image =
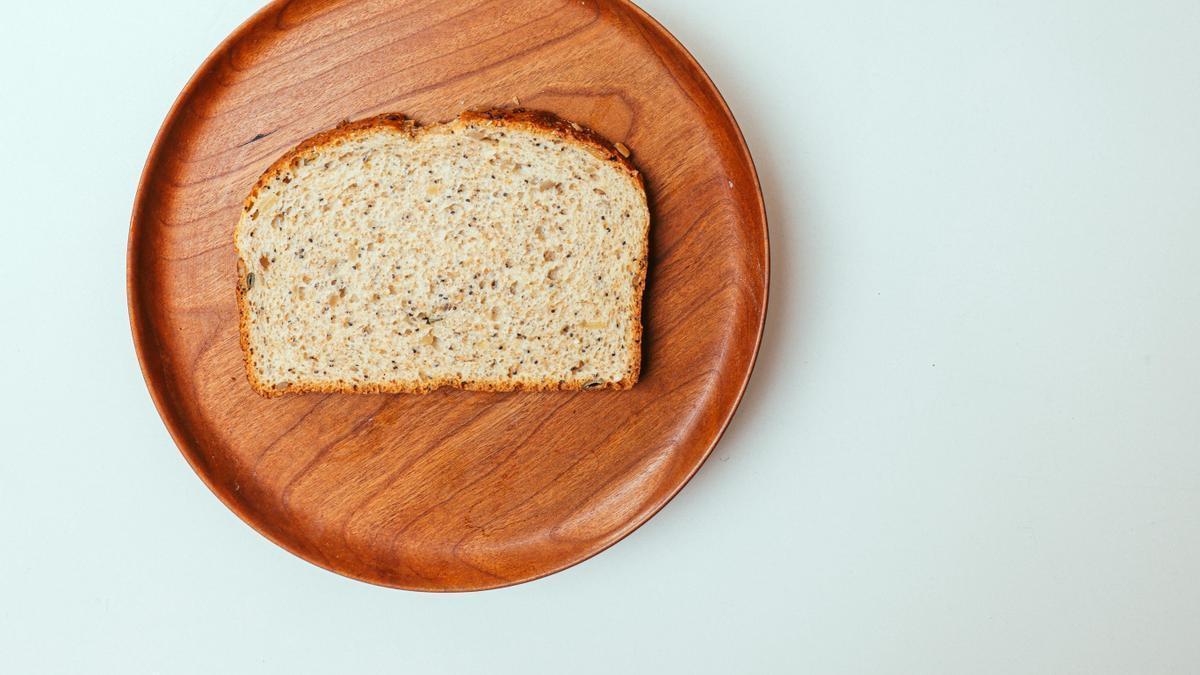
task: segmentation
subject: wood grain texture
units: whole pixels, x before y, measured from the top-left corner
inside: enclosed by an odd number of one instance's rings
[[[218,497],[264,536],[319,566],[372,583],[419,590],[475,590],[514,584],[561,570],[610,546],[656,513],[692,476],[713,448],[743,393],[757,350],[767,303],[768,249],[765,216],[756,175],[740,133],[715,88],[687,52],[643,11],[619,0],[294,0],[268,5],[221,44],[193,77],[171,110],[150,153],[134,207],[128,253],[128,289],[133,336],[152,398],[182,453]],[[266,400],[253,393],[245,377],[239,345],[232,233],[242,200],[265,167],[297,142],[342,120],[395,111],[427,123],[449,119],[463,109],[518,104],[574,119],[631,148],[646,181],[652,217],[641,380],[631,391],[494,393],[441,390],[429,395],[298,395]]]

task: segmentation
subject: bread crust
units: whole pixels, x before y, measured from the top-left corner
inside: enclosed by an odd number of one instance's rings
[[[593,130],[545,111],[515,108],[465,111],[449,122],[422,126],[398,113],[387,113],[356,121],[344,121],[336,127],[310,137],[272,163],[257,181],[244,201],[241,216],[234,230],[234,246],[237,257],[236,297],[239,313],[239,336],[247,378],[253,390],[264,397],[275,397],[291,393],[428,393],[443,387],[492,392],[570,390],[630,389],[638,382],[641,368],[642,309],[649,255],[649,207],[643,227],[643,252],[635,276],[634,305],[626,339],[633,355],[631,366],[619,381],[595,383],[585,379],[518,381],[501,378],[490,380],[431,379],[416,385],[405,381],[358,383],[336,380],[321,382],[290,383],[285,386],[268,386],[257,377],[249,336],[249,324],[247,272],[242,252],[238,247],[238,235],[248,213],[252,210],[260,194],[279,173],[295,167],[306,156],[338,145],[348,140],[384,129],[393,130],[414,137],[442,127],[472,124],[522,129],[534,133],[559,138],[583,147],[597,157],[618,167],[637,189],[644,203],[646,199],[644,178],[625,153]]]

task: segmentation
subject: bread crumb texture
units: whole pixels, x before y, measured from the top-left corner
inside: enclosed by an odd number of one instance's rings
[[[425,392],[444,386],[482,390],[631,388],[640,369],[641,303],[646,270],[649,215],[641,177],[621,151],[587,130],[542,112],[465,113],[450,123],[420,127],[394,114],[341,126],[308,140],[269,168],[247,199],[235,233],[242,342],[249,381],[264,396],[293,392]]]

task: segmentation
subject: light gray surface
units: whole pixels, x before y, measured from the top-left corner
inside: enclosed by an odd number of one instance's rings
[[[124,243],[134,186],[154,134],[177,92],[210,49],[255,8],[255,1],[9,3],[0,48],[0,120],[8,161],[0,168],[5,226],[0,465],[0,654],[5,672],[172,672],[626,673],[1196,672],[1200,667],[1200,266],[1200,5],[1194,2],[741,2],[645,0],[644,5],[694,51],[729,100],[754,152],[769,203],[774,273],[767,336],[747,399],[713,458],[675,502],[626,541],[583,565],[533,584],[482,594],[439,596],[383,590],[323,572],[266,542],[218,503],[184,463],[154,412],[134,360],[125,311]]]

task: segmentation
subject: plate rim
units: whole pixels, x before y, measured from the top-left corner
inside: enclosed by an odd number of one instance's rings
[[[458,593],[492,590],[525,584],[566,570],[593,558],[631,535],[652,519],[686,487],[709,459],[741,405],[760,354],[769,304],[771,271],[771,252],[767,212],[758,171],[742,131],[727,102],[711,77],[691,52],[660,22],[631,0],[593,0],[599,5],[614,5],[630,11],[682,55],[714,96],[721,117],[735,133],[737,149],[752,178],[753,205],[762,240],[762,298],[749,361],[732,403],[707,447],[682,480],[663,498],[640,516],[626,522],[626,529],[611,540],[575,559],[520,578],[510,578],[489,584],[428,587],[406,586],[352,573],[308,556],[257,524],[240,503],[226,497],[193,455],[200,450],[188,443],[164,391],[160,376],[152,373],[147,353],[151,349],[152,333],[143,318],[136,277],[143,256],[138,245],[144,227],[141,213],[145,208],[152,169],[160,160],[167,131],[174,125],[184,105],[215,61],[262,19],[292,0],[270,0],[238,25],[218,43],[196,68],[172,103],[154,137],[142,169],[134,196],[126,247],[126,296],[130,327],[140,371],[157,413],[176,447],[194,473],[220,502],[256,533],[300,560],[348,579],[384,588],[432,593]],[[329,6],[345,0],[322,0]]]

